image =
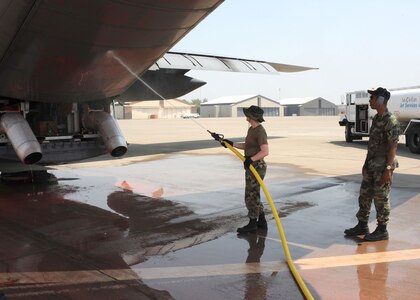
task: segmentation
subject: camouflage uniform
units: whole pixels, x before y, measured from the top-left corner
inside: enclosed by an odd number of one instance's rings
[[[249,169],[252,165],[261,178],[262,179],[265,177],[267,166],[263,159],[268,149],[267,133],[261,123],[265,121],[263,117],[264,110],[257,106],[252,105],[248,108],[243,108],[243,112],[251,126],[249,128],[245,140],[244,146],[239,147],[244,150],[245,158],[244,162],[243,162],[245,170],[245,203],[248,210],[249,223],[246,225],[237,229],[238,234],[255,233],[258,228],[263,229],[267,229],[267,221],[266,221],[262,203],[260,197],[260,184]],[[255,159],[260,158],[259,160],[253,161],[252,156]]]
[[[390,143],[399,140],[399,127],[398,122],[392,114],[387,111],[381,116],[378,114],[373,118],[368,146],[368,152],[364,167],[365,173],[361,184],[359,200],[359,210],[356,215],[359,221],[367,223],[368,221],[373,198],[377,214],[377,221],[379,225],[385,225],[389,222],[390,206],[390,200],[389,198],[391,183],[380,185],[380,181],[387,165],[387,157],[390,147]],[[398,161],[394,160],[392,170],[398,167]]]
[[[257,219],[260,213],[262,213],[264,208],[260,198],[260,185],[252,172],[248,168],[245,173],[245,200],[246,206],[248,210],[248,217],[251,219]],[[266,172],[267,166],[264,160],[259,160],[252,163],[252,164],[261,178],[264,179]]]
[[[260,198],[260,185],[255,177],[252,172],[248,169],[246,169],[245,176],[245,200],[246,206],[248,210],[248,217],[251,219],[257,219],[262,212],[263,214],[263,205]],[[267,135],[264,126],[260,125],[255,128],[250,127],[248,130],[247,136],[245,140],[245,155],[250,157],[256,155],[260,150],[260,146],[263,144],[267,144]],[[252,164],[262,179],[264,179],[266,172],[267,166],[264,160],[260,159],[261,160],[254,161]]]

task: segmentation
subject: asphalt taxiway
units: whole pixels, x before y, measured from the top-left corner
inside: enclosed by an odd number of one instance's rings
[[[28,184],[24,185],[2,184],[0,190],[0,291],[9,299],[282,299],[303,299],[302,295],[287,267],[277,230],[269,206],[265,205],[269,220],[269,230],[238,237],[235,230],[247,221],[243,202],[244,178],[242,164],[232,153],[215,142],[203,128],[222,133],[229,139],[242,140],[248,126],[243,118],[234,119],[164,120],[121,120],[120,125],[130,145],[128,154],[120,160],[103,156],[78,163],[52,167],[50,171],[59,179],[55,185]],[[269,167],[265,182],[279,212],[293,259],[308,288],[316,299],[418,299],[420,295],[420,225],[416,218],[420,213],[419,156],[409,153],[401,140],[398,153],[400,167],[395,174],[391,198],[390,240],[372,243],[343,237],[344,229],[354,225],[361,177],[360,172],[366,153],[366,140],[349,144],[344,143],[344,132],[336,117],[291,117],[287,118],[268,118],[264,124],[269,136],[270,154],[267,160]],[[375,228],[375,214],[372,210],[370,228]]]

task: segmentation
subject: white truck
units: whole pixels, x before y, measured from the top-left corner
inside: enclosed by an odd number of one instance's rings
[[[400,134],[404,134],[406,143],[412,153],[420,153],[420,86],[396,89],[390,89],[391,97],[388,102],[387,106],[389,111],[396,116],[400,124]],[[377,113],[369,107],[369,95],[366,90],[352,92],[346,93],[345,113],[340,116],[339,126],[345,126],[345,139],[347,143],[365,137],[369,137],[369,132],[373,117]]]

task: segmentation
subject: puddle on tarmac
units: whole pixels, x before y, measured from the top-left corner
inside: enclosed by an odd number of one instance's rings
[[[243,209],[244,177],[244,171],[241,163],[235,157],[208,155],[203,156],[193,155],[174,155],[162,159],[143,162],[125,166],[106,168],[88,168],[75,171],[66,170],[54,171],[54,173],[59,179],[63,177],[79,177],[80,180],[63,183],[76,188],[74,193],[66,194],[68,198],[105,209],[110,209],[107,204],[107,196],[115,191],[126,190],[158,200],[162,198],[183,204],[199,215],[210,215]],[[270,165],[264,181],[274,201],[281,198],[285,193],[296,192],[302,192],[301,183],[310,182],[316,177],[306,175],[300,170],[290,166]]]
[[[218,238],[228,232],[235,232],[238,225],[242,224],[247,215],[243,201],[244,183],[244,171],[241,163],[228,156],[175,155],[166,158],[119,167],[107,168],[91,168],[72,170],[57,170],[52,172],[58,179],[58,184],[43,187],[37,186],[35,192],[32,185],[28,186],[28,192],[23,188],[9,187],[0,194],[0,212],[6,220],[24,225],[28,232],[34,231],[62,244],[76,248],[96,257],[104,257],[114,252],[128,264],[139,263],[147,256],[157,255],[184,248]],[[290,167],[272,165],[265,181],[275,200],[282,199],[282,189],[298,190],[312,178]],[[283,199],[277,205],[282,216],[307,208],[313,205],[310,201],[298,199]],[[64,180],[67,178],[80,178],[77,180]]]

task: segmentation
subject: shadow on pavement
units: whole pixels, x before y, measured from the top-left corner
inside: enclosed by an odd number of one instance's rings
[[[349,148],[355,148],[362,149],[366,151],[367,151],[367,147],[368,141],[367,139],[365,140],[358,140],[351,142],[353,143],[348,143],[344,141],[330,141],[331,144],[342,147]],[[415,154],[410,152],[408,147],[404,146],[406,145],[400,142],[398,145],[397,156],[398,157],[399,156],[416,159],[420,159],[420,154]],[[361,164],[363,163],[362,161]]]

